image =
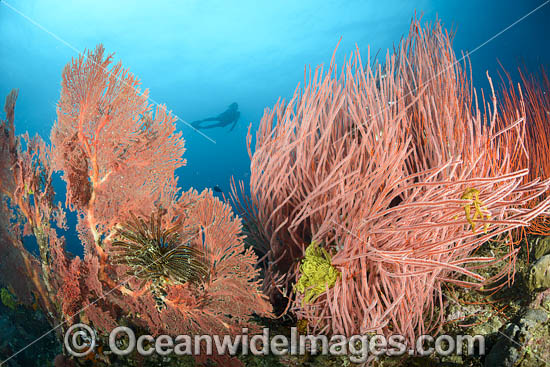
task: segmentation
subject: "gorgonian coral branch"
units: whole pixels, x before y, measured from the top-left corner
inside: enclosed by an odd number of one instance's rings
[[[57,111],[58,118],[51,132],[53,162],[56,169],[64,171],[64,178],[68,185],[67,205],[83,212],[88,226],[96,242],[116,223],[124,221],[131,211],[142,210],[151,212],[155,208],[151,205],[162,197],[166,187],[174,182],[174,170],[184,165],[185,161],[182,157],[185,150],[181,133],[175,133],[175,118],[162,106],[157,106],[154,114],[148,102],[148,91],[140,92],[138,79],[122,68],[120,63],[112,66],[112,55],[104,57],[104,49],[100,44],[95,50],[73,60],[63,71],[62,89]]]

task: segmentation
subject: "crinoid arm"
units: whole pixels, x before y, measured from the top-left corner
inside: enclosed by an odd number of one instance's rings
[[[181,218],[170,224],[164,224],[160,213],[154,211],[149,218],[137,217],[132,214],[130,220],[116,228],[116,240],[112,242],[112,261],[116,264],[128,266],[128,274],[144,280],[150,280],[154,282],[167,281],[178,284],[204,281],[208,276],[208,266],[205,256],[201,250],[193,247],[190,242],[192,230],[183,225]]]

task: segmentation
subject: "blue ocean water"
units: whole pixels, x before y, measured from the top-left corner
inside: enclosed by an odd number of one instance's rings
[[[47,142],[56,116],[55,108],[60,92],[61,71],[71,58],[100,43],[142,81],[142,86],[149,89],[152,101],[164,103],[182,120],[176,124],[185,137],[187,166],[178,170],[179,184],[184,190],[193,187],[199,190],[217,185],[228,195],[230,178],[248,181],[249,161],[245,140],[249,123],[255,131],[266,107],[272,107],[279,97],[289,98],[303,78],[305,66],[328,65],[336,44],[342,38],[337,54],[338,64],[358,46],[365,58],[369,44],[373,54],[380,50],[382,55],[406,34],[415,12],[426,21],[441,19],[445,27],[455,31],[455,52],[468,51],[472,62],[474,86],[487,89],[486,70],[496,79],[500,70],[497,60],[516,77],[515,69],[522,64],[534,71],[542,64],[550,70],[550,4],[546,1],[392,1],[233,1],[45,1],[1,0],[0,5],[0,94],[2,101],[12,88],[20,88],[16,111],[16,133],[40,134]],[[220,114],[233,102],[238,103],[241,116],[233,132],[227,127],[202,131],[209,137],[198,134],[184,123]],[[75,232],[67,232],[68,249],[77,255],[82,251]],[[63,201],[63,182],[56,176],[56,188]],[[70,219],[74,228],[74,214]]]

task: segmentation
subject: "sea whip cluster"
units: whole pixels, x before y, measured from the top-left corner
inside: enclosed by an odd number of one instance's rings
[[[287,300],[289,309],[308,324],[309,331],[350,335],[374,332],[385,335],[400,334],[412,341],[417,336],[441,327],[444,307],[443,288],[449,283],[486,290],[506,284],[499,280],[512,279],[518,247],[510,240],[494,255],[482,256],[475,252],[491,238],[507,236],[512,229],[524,226],[548,210],[548,176],[528,176],[527,157],[524,135],[526,117],[521,98],[502,115],[493,91],[488,102],[477,97],[465,68],[469,59],[458,60],[451,46],[452,37],[438,23],[424,27],[414,20],[406,38],[380,63],[368,56],[364,63],[358,49],[338,72],[334,57],[326,73],[322,67],[305,74],[304,87],[298,87],[288,102],[281,101],[263,114],[252,153],[252,135],[249,129],[248,142],[251,163],[250,196],[243,195],[233,183],[233,197],[247,221],[246,229],[251,243],[264,254],[262,259],[267,267],[264,288],[275,303]],[[311,279],[311,268],[304,272],[310,247],[321,243],[339,277],[336,281],[325,281],[323,294],[314,298],[299,286],[304,278]],[[501,269],[488,278],[479,271],[499,264]],[[319,273],[326,274],[327,268],[319,265]]]

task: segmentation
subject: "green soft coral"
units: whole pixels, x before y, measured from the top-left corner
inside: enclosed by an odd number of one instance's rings
[[[339,277],[340,273],[331,263],[331,256],[324,248],[320,247],[313,241],[307,248],[305,252],[305,256],[300,267],[300,272],[301,276],[295,286],[296,291],[305,294],[302,303],[309,303],[313,301],[323,293],[325,292],[327,286],[329,288],[333,287]]]
[[[14,295],[8,290],[5,288],[1,288],[0,291],[0,299],[3,305],[13,310],[15,310],[16,306],[17,306],[17,302]]]

